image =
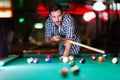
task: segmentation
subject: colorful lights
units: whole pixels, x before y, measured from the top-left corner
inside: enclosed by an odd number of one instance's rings
[[[35,23],[34,26],[35,29],[43,29],[43,23]]]

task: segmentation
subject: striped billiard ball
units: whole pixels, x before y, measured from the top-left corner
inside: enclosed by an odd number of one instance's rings
[[[72,71],[74,75],[78,75],[80,71],[79,67],[76,65],[72,67],[71,70]]]
[[[113,57],[112,62],[113,64],[117,64],[118,62],[118,58],[117,57]]]
[[[71,60],[70,59],[69,64],[70,66],[74,66],[75,65],[75,61]]]
[[[70,59],[68,60],[74,60],[74,58],[71,54],[68,58]]]
[[[86,62],[85,58],[82,58],[78,61],[82,64],[84,64]]]
[[[39,58],[34,58],[33,62],[36,63],[40,62],[39,61]]]
[[[29,57],[31,58],[27,58],[27,63],[32,63],[34,59],[35,58]]]

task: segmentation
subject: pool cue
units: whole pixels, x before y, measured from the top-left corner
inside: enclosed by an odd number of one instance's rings
[[[85,45],[74,41],[63,38],[60,37],[60,39],[64,41],[68,41],[73,44],[86,48],[100,53],[105,54],[105,51],[95,48],[94,48],[90,46]]]

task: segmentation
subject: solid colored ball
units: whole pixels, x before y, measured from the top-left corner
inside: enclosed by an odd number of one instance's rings
[[[36,63],[40,62],[39,61],[39,58],[34,58],[33,62]]]
[[[74,57],[72,56],[67,57],[70,59],[68,60],[74,60]]]
[[[68,75],[68,70],[65,66],[64,68],[62,68],[60,72],[62,76],[63,77],[67,77]]]
[[[82,58],[78,61],[82,64],[84,64],[86,62],[85,58]]]
[[[51,56],[52,55],[48,54],[47,53],[46,58],[51,58]]]
[[[118,62],[118,58],[116,57],[115,56],[112,60],[113,65],[114,64],[117,64]]]
[[[94,55],[92,56],[91,57],[92,60],[96,60],[96,56]]]
[[[99,62],[103,62],[104,61],[104,57],[103,56],[99,56],[98,59]]]
[[[71,70],[72,71],[74,75],[78,75],[80,71],[79,67],[76,65],[72,67]]]
[[[63,57],[62,61],[63,63],[67,63],[69,61],[68,57]]]
[[[71,60],[70,62],[69,60],[69,64],[70,66],[74,66],[75,65],[75,61]]]
[[[49,58],[45,58],[45,61],[48,63],[52,62],[51,61],[51,59]]]

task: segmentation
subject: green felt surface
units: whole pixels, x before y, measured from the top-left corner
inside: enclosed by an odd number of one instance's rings
[[[23,58],[20,58],[13,61],[6,65],[7,66],[0,67],[0,80],[119,80],[120,78],[120,63],[116,64],[114,64],[111,62],[112,58],[112,56],[108,55],[104,62],[101,63],[96,60],[95,61],[91,60],[91,55],[93,54],[80,54],[86,59],[86,63],[84,64],[80,64],[79,62],[79,58],[80,60],[81,56],[75,56],[75,61],[77,66],[79,67],[80,71],[79,75],[75,76],[71,70],[71,66],[67,63],[64,63],[59,60],[59,56],[61,55],[54,54],[56,55],[51,55],[51,63],[46,63],[45,60],[45,53],[44,55],[40,54],[39,55],[31,54],[33,55],[24,54]],[[68,77],[64,78],[61,76],[60,71],[63,67],[67,67],[69,72],[68,75]],[[38,57],[39,59],[39,63],[37,64],[32,63],[30,64],[27,63],[27,58],[29,58],[30,57],[34,57],[32,58]],[[97,57],[101,55],[100,54],[96,54]]]

